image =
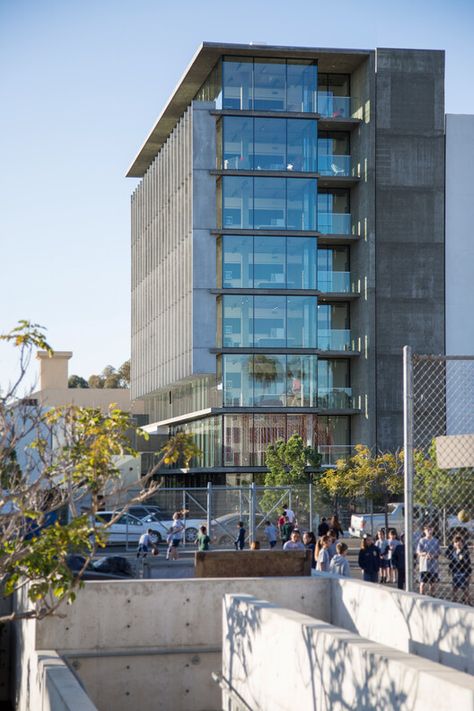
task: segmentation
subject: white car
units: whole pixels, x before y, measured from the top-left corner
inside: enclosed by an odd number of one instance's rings
[[[120,516],[117,521],[110,526],[107,530],[109,544],[122,544],[127,542],[138,543],[140,536],[148,531],[149,528],[156,528],[156,526],[150,525],[128,513],[120,514]],[[101,511],[96,514],[96,525],[100,528],[102,524],[108,523],[116,514],[116,512],[110,511]],[[161,539],[160,532],[157,530],[154,542],[159,542]]]
[[[167,535],[175,522],[173,519],[161,519],[157,513],[151,514],[143,518],[142,521],[146,526],[154,529],[160,537],[160,540],[166,540]],[[185,525],[185,532],[184,536],[186,543],[195,543],[200,526],[207,525],[205,520],[197,519],[182,518],[181,520]]]

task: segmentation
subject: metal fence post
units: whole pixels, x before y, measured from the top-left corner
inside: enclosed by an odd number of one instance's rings
[[[207,513],[207,536],[211,536],[212,512],[212,482],[208,482],[207,487],[206,501]]]
[[[308,488],[309,504],[309,520],[308,527],[310,531],[313,531],[313,486],[312,482],[309,482]]]
[[[252,483],[250,486],[250,507],[249,516],[249,537],[250,543],[256,539],[256,484]]]
[[[412,349],[408,346],[403,347],[403,389],[404,411],[404,465],[405,537],[405,550],[406,578],[405,587],[406,591],[413,591],[413,487],[414,465],[413,422],[413,372]]]

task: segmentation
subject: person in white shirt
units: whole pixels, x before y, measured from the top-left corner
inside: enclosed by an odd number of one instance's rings
[[[294,524],[295,522],[296,517],[294,511],[290,508],[286,508],[285,514],[288,518],[290,523]]]
[[[137,559],[141,555],[145,558],[151,547],[157,554],[158,550],[153,542],[151,537],[155,532],[151,528],[146,532],[140,536],[139,541],[137,553]]]
[[[301,539],[301,535],[299,531],[294,530],[291,534],[290,540],[285,543],[282,550],[305,550],[305,547]]]

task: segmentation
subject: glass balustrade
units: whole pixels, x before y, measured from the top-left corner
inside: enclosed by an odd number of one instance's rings
[[[318,445],[318,451],[322,456],[321,464],[325,466],[329,465],[334,466],[339,459],[347,460],[352,455],[353,449],[353,445]]]
[[[318,350],[337,351],[347,351],[351,350],[351,333],[349,329],[326,329],[318,328]]]
[[[346,177],[351,175],[351,155],[340,155],[330,154],[328,155],[318,155],[318,171],[320,175],[339,177]]]
[[[351,215],[347,213],[330,213],[318,212],[318,231],[324,234],[351,234]]]
[[[337,96],[330,92],[318,91],[318,112],[322,117],[341,118],[351,118],[351,97],[347,96]]]
[[[351,289],[351,276],[350,272],[336,271],[331,271],[329,272],[318,272],[318,290],[324,293],[350,293]]]
[[[318,407],[324,409],[345,409],[352,408],[352,388],[318,388]]]

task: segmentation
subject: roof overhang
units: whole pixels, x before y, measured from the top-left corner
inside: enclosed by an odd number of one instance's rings
[[[293,58],[305,59],[313,58],[318,60],[319,70],[323,72],[352,73],[374,50],[363,50],[297,47],[271,45],[245,44],[227,44],[204,42],[198,49],[165,107],[158,118],[156,123],[127,172],[127,177],[142,178],[151,163],[202,85],[220,57],[224,55],[243,56]]]

